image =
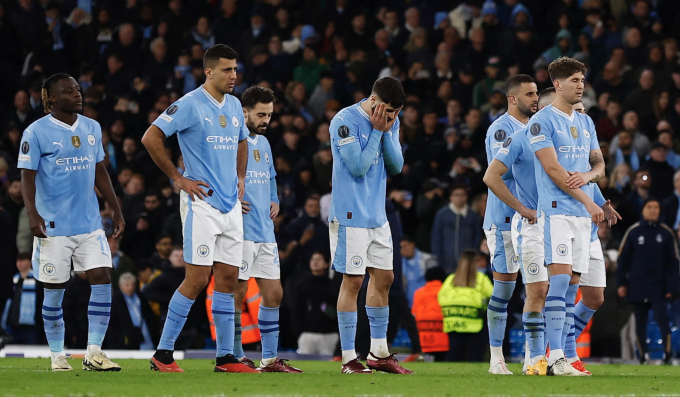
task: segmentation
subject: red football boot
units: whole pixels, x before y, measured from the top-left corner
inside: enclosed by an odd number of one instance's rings
[[[150,361],[150,369],[157,372],[164,372],[181,373],[185,372],[177,365],[177,363],[173,360],[171,364],[164,364],[159,361],[155,358],[152,357]]]
[[[407,369],[401,366],[398,361],[393,354],[387,357],[383,358],[378,358],[370,352],[367,361],[367,365],[370,369],[383,372],[397,374],[413,374],[413,371]]]
[[[233,355],[229,354],[223,357],[218,357],[216,360],[216,365],[213,372],[239,373],[260,373],[259,370],[248,367],[248,365],[238,361]]]
[[[342,374],[374,374],[371,370],[366,368],[358,359],[354,359],[342,365]]]
[[[286,362],[287,360],[277,358],[274,362],[266,366],[260,368],[260,372],[279,373],[303,373],[303,371],[297,368],[293,367]]]

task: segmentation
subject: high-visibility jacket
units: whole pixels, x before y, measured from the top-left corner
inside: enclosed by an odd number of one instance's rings
[[[480,272],[476,272],[476,284],[474,288],[466,287],[459,287],[452,285],[456,274],[451,274],[444,282],[438,294],[438,301],[440,305],[444,319],[444,326],[443,331],[447,333],[451,332],[466,333],[476,333],[481,331],[486,320],[485,311],[493,291],[493,285],[487,276]]]
[[[241,324],[242,330],[242,344],[249,344],[259,342],[261,338],[258,326],[258,316],[261,297],[259,288],[255,279],[251,278],[248,282],[248,290],[242,304]],[[210,327],[212,339],[216,340],[215,326],[213,321],[212,310],[212,300],[214,288],[214,277],[212,277],[207,289],[206,306]]]
[[[576,341],[577,355],[581,358],[588,358],[591,354],[591,350],[590,346],[591,338],[590,331],[592,323],[592,318],[583,330],[579,337]],[[577,303],[581,300],[582,296],[580,288],[579,288],[576,299],[575,303]]]
[[[415,291],[413,299],[412,312],[416,321],[422,352],[441,352],[449,350],[449,342],[448,337],[443,331],[443,315],[437,299],[437,295],[442,285],[441,281],[436,280],[427,282],[424,286]]]

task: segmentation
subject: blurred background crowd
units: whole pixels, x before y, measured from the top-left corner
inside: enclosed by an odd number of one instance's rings
[[[339,281],[329,268],[328,219],[332,163],[328,123],[339,110],[368,96],[375,79],[392,75],[402,81],[408,100],[401,113],[401,138],[405,161],[403,173],[389,180],[386,203],[395,239],[395,280],[392,299],[405,299],[407,307],[390,324],[408,331],[408,338],[394,327],[390,336],[420,354],[418,332],[408,307],[417,312],[413,296],[426,283],[425,271],[436,266],[426,282],[436,282],[455,270],[464,250],[475,250],[474,269],[489,276],[488,251],[481,227],[488,193],[482,179],[487,163],[483,143],[488,126],[507,109],[504,81],[519,72],[533,76],[540,90],[551,85],[546,66],[560,56],[575,57],[589,68],[583,104],[594,121],[607,166],[607,176],[597,183],[624,219],[612,228],[602,225],[598,233],[606,254],[608,281],[605,303],[592,320],[592,355],[615,356],[622,354],[622,329],[630,325],[630,308],[616,293],[616,250],[627,228],[639,220],[643,202],[652,196],[661,202],[661,220],[676,231],[679,225],[680,177],[673,176],[680,167],[680,2],[673,0],[136,0],[0,0],[0,312],[5,309],[2,323],[18,343],[44,343],[40,316],[41,290],[29,270],[33,242],[20,190],[20,176],[16,166],[23,129],[44,115],[41,99],[41,82],[52,73],[66,72],[78,79],[84,96],[84,115],[101,123],[108,167],[128,225],[122,239],[110,239],[116,295],[106,344],[111,348],[150,348],[158,337],[170,297],[183,278],[178,190],[153,162],[139,142],[149,124],[174,101],[203,83],[203,51],[218,42],[230,45],[240,53],[234,96],[255,84],[273,89],[278,97],[267,133],[273,152],[282,211],[274,221],[284,289],[280,343],[283,349],[298,350],[298,338],[305,333],[333,335],[338,331],[334,311]],[[74,276],[67,287],[64,303],[68,347],[86,347],[88,282]],[[210,326],[204,305],[195,304],[177,348],[203,348],[211,345]],[[169,139],[167,151],[180,170],[184,167],[175,136]],[[522,289],[518,287],[509,311],[521,313]],[[103,202],[101,209],[107,234],[112,232],[110,211]],[[247,302],[257,300],[256,290]]]

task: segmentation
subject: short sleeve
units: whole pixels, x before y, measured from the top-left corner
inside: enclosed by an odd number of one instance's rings
[[[487,132],[488,146],[491,154],[491,158],[495,158],[496,154],[498,153],[499,149],[503,148],[504,144],[511,134],[510,129],[506,125],[500,124],[502,125],[493,125],[489,128]]]
[[[164,134],[168,137],[185,130],[191,126],[197,121],[197,117],[193,109],[192,101],[183,98],[169,106],[152,124],[156,126],[162,130]]]
[[[357,127],[353,124],[346,113],[345,116],[336,115],[331,122],[329,130],[332,145],[336,147],[340,150],[343,146],[355,144],[359,144],[358,133]]]
[[[274,178],[277,174],[275,170],[275,165],[273,157],[273,153],[270,145],[268,141],[267,144],[267,149],[270,154],[269,156],[270,178]]]
[[[553,135],[553,130],[552,126],[544,120],[537,118],[537,120],[531,120],[525,134],[529,140],[530,146],[533,152],[549,147],[554,148]]]
[[[590,117],[586,115],[587,118],[590,131],[590,144],[591,150],[600,149],[599,142],[598,138],[597,137],[595,126],[593,121]]]
[[[249,131],[247,127],[245,122],[245,118],[242,111],[241,111],[237,117],[239,121],[240,129],[239,137],[239,141],[244,140],[249,136]]]
[[[95,154],[96,159],[96,163],[98,163],[104,160],[105,156],[105,152],[103,147],[102,136],[102,132],[100,124],[98,122],[94,121],[95,136],[97,140],[96,155]]]
[[[493,158],[501,162],[509,169],[513,164],[517,162],[522,152],[522,147],[521,142],[519,138],[515,136],[516,137],[508,137],[501,147]]]
[[[21,169],[38,170],[38,167],[41,156],[41,150],[38,137],[34,131],[30,129],[26,129],[23,134],[20,146],[17,167]]]

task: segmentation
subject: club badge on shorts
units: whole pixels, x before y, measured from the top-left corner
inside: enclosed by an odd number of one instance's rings
[[[219,123],[222,128],[225,128],[227,124],[226,116],[222,115],[220,115],[219,118]]]
[[[532,275],[537,275],[539,272],[539,266],[536,264],[535,263],[531,263],[527,268],[528,273]]]
[[[50,263],[48,263],[43,267],[43,271],[47,276],[51,276],[55,274],[56,269],[54,265]]]
[[[209,250],[208,246],[204,245],[202,245],[198,247],[197,252],[200,257],[204,257],[208,256],[209,252]]]
[[[254,158],[256,162],[260,162],[261,158],[259,151],[260,150],[254,150],[253,153]]]
[[[81,146],[81,142],[79,136],[72,136],[71,138],[72,144],[76,149],[80,148]]]

